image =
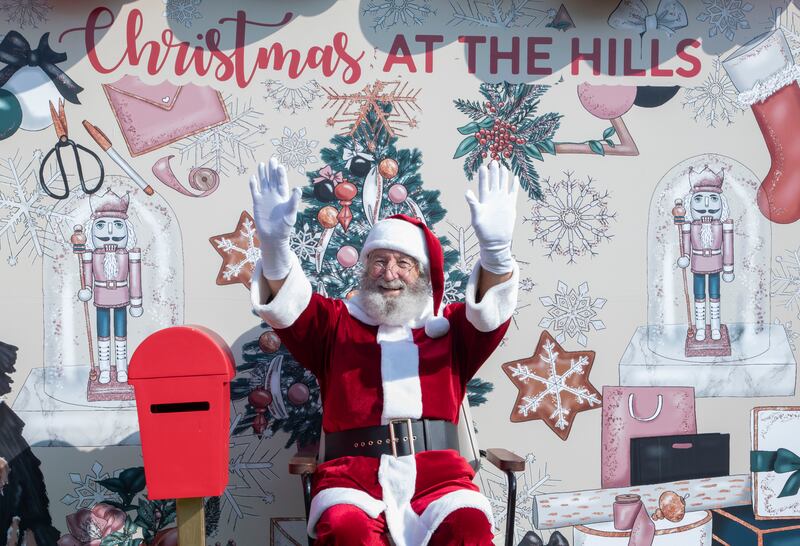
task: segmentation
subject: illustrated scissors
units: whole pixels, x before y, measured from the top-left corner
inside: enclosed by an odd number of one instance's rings
[[[68,131],[64,108],[64,101],[60,97],[58,113],[56,113],[53,103],[49,103],[51,116],[58,140],[52,149],[46,154],[42,160],[39,172],[39,178],[41,186],[48,195],[56,199],[66,199],[69,194],[68,178],[62,160],[61,149],[68,147],[72,148],[77,168],[79,181],[84,192],[90,194],[97,192],[100,188],[104,179],[104,170],[103,163],[97,155],[87,148],[68,138]],[[44,173],[46,162],[55,153],[62,181],[64,185],[64,194],[56,194],[47,185]],[[91,156],[98,165],[100,174],[97,184],[93,189],[87,188],[79,155],[79,150]]]

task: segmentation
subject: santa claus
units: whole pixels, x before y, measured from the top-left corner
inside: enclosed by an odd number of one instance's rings
[[[492,511],[489,503],[472,481],[475,472],[458,452],[456,425],[467,383],[500,343],[516,306],[519,271],[510,251],[519,181],[495,162],[479,169],[477,197],[470,189],[466,195],[481,253],[466,287],[466,302],[442,305],[444,280],[442,247],[437,239],[421,220],[400,215],[378,221],[368,235],[360,255],[365,268],[358,293],[349,300],[336,300],[314,293],[289,242],[301,197],[301,189],[289,189],[285,168],[273,158],[268,165],[260,164],[250,183],[262,256],[253,278],[251,293],[254,310],[271,325],[297,361],[316,375],[322,395],[325,460],[315,471],[308,529],[319,545],[388,545],[387,532],[396,546],[416,546],[454,544],[492,545]]]

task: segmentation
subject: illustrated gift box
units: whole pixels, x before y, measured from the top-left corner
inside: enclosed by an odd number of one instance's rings
[[[800,544],[800,519],[772,520],[767,521],[755,519],[751,505],[745,505],[722,509],[712,510],[714,546],[795,546]]]
[[[800,407],[755,407],[751,412],[751,439],[752,505],[755,518],[759,520],[793,518],[800,518],[800,452]]]

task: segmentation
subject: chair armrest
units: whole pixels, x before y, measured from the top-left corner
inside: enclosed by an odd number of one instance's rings
[[[525,460],[514,453],[505,449],[499,448],[491,448],[485,450],[487,460],[500,470],[517,472],[525,470]]]
[[[312,473],[316,471],[318,456],[318,445],[315,445],[304,448],[299,448],[295,455],[290,458],[289,465],[289,473],[293,475],[301,475],[307,473]]]

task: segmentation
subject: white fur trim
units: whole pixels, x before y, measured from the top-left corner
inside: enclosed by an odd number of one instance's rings
[[[422,534],[415,539],[414,544],[422,546],[426,546],[432,535],[445,518],[456,510],[464,508],[474,508],[482,511],[486,516],[491,526],[495,527],[494,519],[490,503],[486,497],[479,492],[465,489],[450,492],[428,505],[420,517],[420,527]]]
[[[378,480],[382,487],[383,499],[386,506],[385,515],[388,529],[396,546],[418,546],[415,538],[424,533],[421,525],[419,516],[413,511],[410,502],[415,490],[417,473],[415,455],[399,457],[388,455],[382,455],[378,472]]]
[[[448,333],[450,326],[448,319],[442,316],[432,316],[425,321],[425,333],[431,338],[438,338],[443,336]]]
[[[285,328],[291,326],[308,306],[312,293],[311,285],[306,277],[296,256],[292,253],[291,260],[291,268],[281,289],[271,302],[267,303],[272,295],[268,284],[262,273],[262,262],[258,259],[251,281],[251,301],[254,311],[268,324],[274,328]]]
[[[793,65],[778,73],[763,82],[759,81],[755,85],[750,91],[744,92],[738,95],[737,100],[742,107],[749,107],[756,103],[764,101],[782,88],[800,79],[800,67]]]
[[[780,81],[790,77],[789,73],[794,65],[793,55],[783,32],[779,29],[757,37],[740,47],[724,60],[722,64],[732,82],[739,93],[739,102],[745,107],[764,99],[778,89],[790,83],[790,78],[780,85]]]
[[[494,286],[485,293],[479,303],[475,301],[477,292],[480,272],[480,260],[475,266],[469,278],[466,290],[466,318],[475,328],[482,332],[489,332],[494,330],[510,318],[516,308],[518,294],[519,272],[518,264],[514,260],[513,265],[512,276],[509,280]]]
[[[312,500],[310,507],[307,528],[308,535],[314,538],[317,538],[315,527],[323,513],[329,508],[336,505],[343,504],[355,506],[361,509],[371,518],[375,518],[387,508],[384,502],[369,495],[363,491],[352,488],[340,487],[335,487],[319,491]]]
[[[377,222],[372,228],[362,248],[360,257],[363,262],[367,260],[369,253],[376,249],[388,249],[404,253],[416,259],[427,272],[429,262],[427,246],[423,230],[419,227],[404,220],[393,218],[389,218]]]
[[[381,325],[378,330],[377,339],[381,349],[381,376],[383,392],[383,408],[381,418],[381,424],[387,424],[390,419],[401,418],[420,418],[422,414],[422,395],[419,374],[419,347],[414,343],[411,329],[405,326],[391,326]]]

